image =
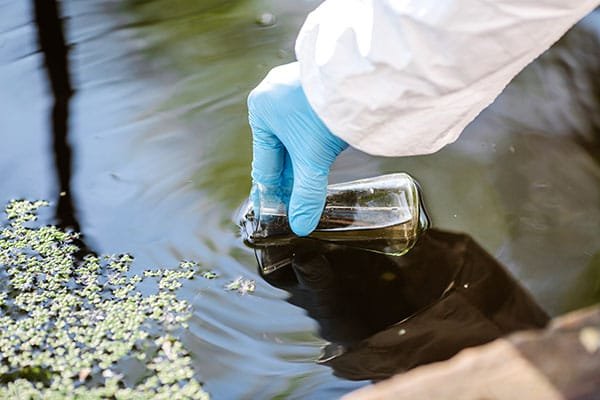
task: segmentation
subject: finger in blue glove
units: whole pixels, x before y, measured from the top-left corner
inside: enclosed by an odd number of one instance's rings
[[[252,176],[254,183],[260,187],[260,192],[269,193],[268,197],[285,202],[292,232],[300,236],[309,235],[316,227],[324,207],[329,173],[331,166],[337,157],[348,145],[330,131],[312,109],[304,93],[300,80],[300,67],[298,63],[291,63],[274,68],[267,76],[250,94],[248,98],[249,121],[253,135],[253,151]],[[270,200],[259,198],[260,202]]]

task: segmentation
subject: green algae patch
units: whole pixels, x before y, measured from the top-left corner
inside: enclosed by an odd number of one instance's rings
[[[44,202],[13,201],[6,208],[8,222],[0,232],[0,399],[209,399],[195,378],[189,354],[173,332],[183,326],[190,315],[188,303],[177,299],[174,292],[184,279],[191,279],[198,271],[198,265],[183,261],[178,269],[145,271],[141,276],[129,272],[133,258],[127,255],[77,257],[77,233],[64,231],[54,226],[30,227],[30,222],[35,221],[38,208],[48,204]],[[137,287],[145,279],[155,289],[149,294],[142,294]]]

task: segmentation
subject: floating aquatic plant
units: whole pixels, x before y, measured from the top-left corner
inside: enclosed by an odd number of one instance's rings
[[[254,292],[256,287],[256,282],[250,279],[246,279],[242,277],[239,277],[234,280],[228,283],[225,287],[225,289],[231,291],[235,291],[243,295]]]
[[[183,261],[178,269],[146,271],[142,276],[129,273],[133,259],[130,255],[97,256],[90,254],[78,259],[77,233],[67,232],[53,226],[30,227],[28,223],[35,220],[38,208],[48,204],[44,202],[13,201],[6,207],[9,223],[0,232],[0,399],[209,399],[195,378],[189,354],[173,333],[190,316],[188,303],[176,298],[174,290],[180,287],[182,279],[191,279],[198,271],[197,264]],[[137,287],[145,279],[157,279],[156,289],[153,294],[142,294]],[[201,276],[214,277],[210,271],[200,271]]]

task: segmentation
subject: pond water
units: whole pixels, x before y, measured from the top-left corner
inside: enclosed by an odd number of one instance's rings
[[[405,288],[393,286],[370,304],[380,317],[368,321],[358,305],[340,311],[339,303],[356,304],[356,298],[382,289],[377,279],[364,279],[361,291],[325,290],[302,277],[312,258],[295,264],[296,277],[260,278],[253,252],[242,245],[231,216],[248,193],[251,149],[244,102],[247,94],[272,66],[293,60],[293,40],[306,14],[320,2],[309,0],[185,0],[61,2],[67,47],[61,47],[56,23],[47,10],[35,17],[35,1],[1,0],[0,10],[0,203],[12,198],[49,199],[54,205],[41,220],[81,230],[86,247],[98,253],[130,253],[135,256],[134,269],[176,265],[181,259],[194,260],[218,272],[222,280],[186,283],[179,294],[193,304],[193,317],[182,339],[193,354],[195,367],[208,392],[218,399],[255,398],[335,398],[382,375],[347,370],[353,354],[362,362],[372,355],[361,345],[335,365],[335,345],[346,346],[376,333],[446,293],[436,280],[433,298],[422,297],[408,310],[384,305]],[[410,172],[421,184],[434,227],[468,235],[510,272],[544,310],[553,316],[600,300],[600,49],[600,12],[580,22],[565,38],[520,74],[494,103],[468,127],[456,143],[433,155],[400,159],[372,157],[349,149],[336,163],[330,181],[337,182],[399,171]],[[256,280],[256,292],[244,296],[224,291],[222,282],[240,277]],[[346,255],[335,256],[335,270],[345,263],[352,269],[370,267],[389,278],[389,261],[364,260],[357,268]],[[533,300],[524,295],[532,326],[544,319]],[[315,361],[333,351],[333,369]],[[525,292],[510,279],[506,291]],[[428,294],[433,282],[416,280]],[[503,329],[490,330],[487,339],[499,335]],[[437,358],[408,363],[407,368]],[[38,46],[38,28],[44,38]]]

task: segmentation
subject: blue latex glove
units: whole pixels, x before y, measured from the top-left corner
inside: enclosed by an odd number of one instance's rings
[[[316,228],[325,204],[326,190],[330,168],[336,158],[348,145],[341,139],[333,135],[312,109],[305,95],[300,82],[300,69],[298,63],[292,63],[273,68],[267,76],[250,94],[248,98],[249,121],[253,135],[253,150],[252,177],[254,182],[267,190],[284,192],[291,187],[291,193],[287,210],[291,229],[299,236],[306,236]]]

